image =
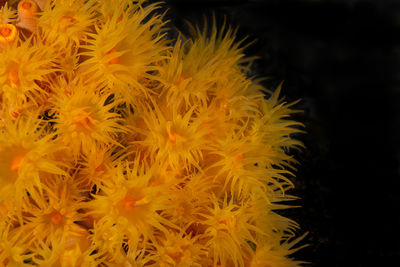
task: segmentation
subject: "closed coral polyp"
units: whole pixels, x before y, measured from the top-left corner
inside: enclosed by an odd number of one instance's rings
[[[37,4],[33,1],[29,0],[23,0],[19,2],[18,7],[18,14],[21,20],[22,19],[31,18],[35,16],[38,10]]]
[[[33,32],[36,30],[37,22],[37,17],[38,7],[36,3],[34,1],[30,0],[23,0],[19,2],[18,7],[18,15],[19,21],[18,25],[21,27]]]

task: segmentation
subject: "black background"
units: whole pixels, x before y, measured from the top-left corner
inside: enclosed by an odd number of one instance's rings
[[[283,93],[288,101],[303,99],[297,107],[305,111],[295,117],[306,125],[307,134],[299,137],[308,149],[296,155],[301,164],[297,173],[295,194],[303,198],[297,202],[302,208],[285,211],[286,215],[298,221],[302,227],[299,233],[310,232],[304,243],[312,245],[295,254],[296,258],[312,262],[312,266],[370,266],[395,267],[400,266],[399,212],[400,158],[399,134],[400,76],[399,70],[400,46],[400,1],[305,1],[263,1],[249,0],[233,1],[203,0],[199,1],[179,0],[166,0],[164,6],[169,8],[167,18],[181,31],[187,30],[184,20],[201,25],[204,16],[209,19],[215,14],[219,23],[226,17],[231,26],[239,26],[238,39],[249,36],[249,40],[257,39],[256,43],[246,50],[247,56],[261,56],[254,66],[254,72],[263,77],[267,76],[271,78],[263,84],[271,89],[284,79]]]

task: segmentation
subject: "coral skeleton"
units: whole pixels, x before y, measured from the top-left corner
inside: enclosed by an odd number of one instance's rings
[[[0,7],[0,266],[79,266],[282,267],[302,266],[305,262],[295,259],[292,254],[306,245],[298,245],[305,236],[298,236],[299,224],[279,214],[279,210],[294,207],[283,202],[298,199],[289,192],[294,188],[293,180],[296,162],[291,153],[304,147],[294,136],[303,132],[304,125],[292,119],[291,115],[300,111],[292,108],[297,102],[288,103],[280,96],[281,86],[274,90],[266,89],[259,80],[251,76],[251,64],[254,59],[244,55],[244,40],[237,40],[237,31],[223,23],[219,28],[214,18],[212,26],[190,26],[191,34],[180,34],[171,40],[163,4],[141,0],[23,0],[9,2]]]

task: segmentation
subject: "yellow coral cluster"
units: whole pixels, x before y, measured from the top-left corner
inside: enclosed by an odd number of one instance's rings
[[[294,111],[289,104],[279,99],[279,89],[271,93],[248,75],[251,59],[244,57],[241,42],[235,42],[235,31],[224,26],[218,31],[215,26],[201,30],[193,28],[191,37],[179,36],[178,40],[169,40],[160,4],[148,4],[143,0],[50,0],[44,1],[23,0],[0,7],[0,170],[0,266],[193,266],[278,267],[299,266],[303,263],[291,259],[290,254],[297,250],[292,247],[303,237],[294,239],[297,223],[276,213],[278,209],[289,208],[280,202],[296,199],[286,192],[294,186],[289,179],[295,160],[287,152],[287,148],[300,148],[302,144],[290,136],[301,131],[302,124],[288,118]]]

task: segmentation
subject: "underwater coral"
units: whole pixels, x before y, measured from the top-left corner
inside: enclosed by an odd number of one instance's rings
[[[271,90],[264,88],[259,80],[250,75],[252,59],[245,56],[243,40],[236,40],[236,30],[223,24],[218,30],[216,23],[203,29],[191,25],[191,36],[180,35],[174,40],[169,37],[164,5],[140,0],[50,0],[44,1],[22,0],[7,2],[0,10],[0,265],[11,266],[224,266],[278,267],[299,266],[304,263],[294,259],[290,255],[304,246],[297,246],[304,236],[297,237],[298,224],[276,211],[292,207],[281,203],[297,199],[289,192],[294,186],[291,180],[297,162],[289,152],[304,147],[292,134],[302,133],[303,124],[289,117],[299,111],[292,108],[297,102],[287,103],[279,96],[281,87]]]

